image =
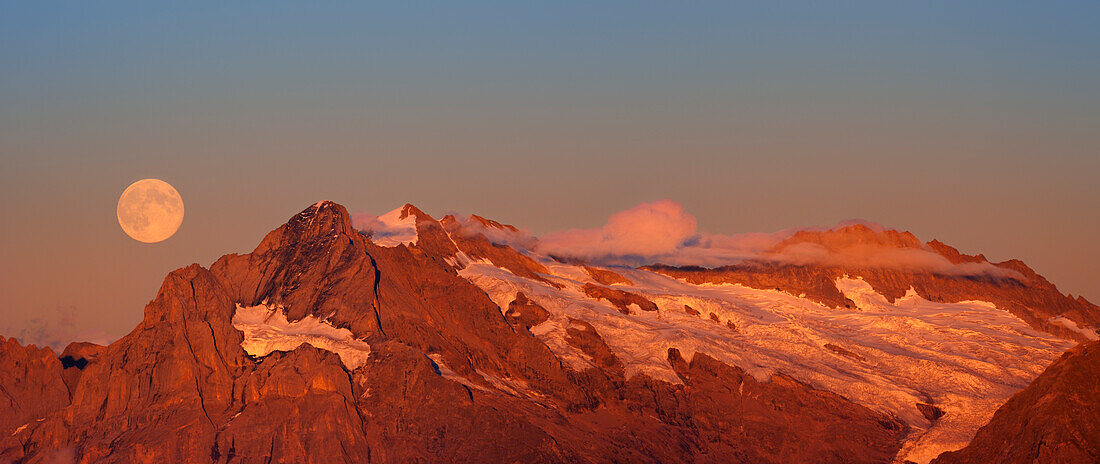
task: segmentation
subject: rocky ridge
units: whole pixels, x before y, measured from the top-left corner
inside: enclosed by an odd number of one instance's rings
[[[570,323],[565,342],[593,361],[583,369],[568,362],[537,333],[550,314],[540,303],[517,291],[502,305],[461,274],[472,262],[489,263],[505,272],[555,289],[562,286],[545,264],[490,238],[477,228],[508,230],[509,226],[475,216],[476,228],[453,216],[437,220],[408,204],[401,216],[415,218],[417,242],[385,248],[353,228],[347,210],[333,202],[319,202],[268,234],[252,253],[225,255],[208,269],[194,265],[174,271],[165,280],[137,328],[109,346],[73,345],[62,355],[0,339],[0,383],[7,401],[0,419],[0,462],[142,462],[891,462],[911,429],[904,421],[782,373],[762,381],[701,351],[685,356],[681,350],[669,347],[663,361],[679,380],[675,382],[624,372],[624,363],[594,325],[579,319]],[[264,305],[283,312],[288,320],[322,319],[370,345],[369,362],[350,371],[335,354],[304,343],[292,350],[256,357],[242,349],[243,334],[231,324],[237,306]],[[1067,305],[1059,314],[1093,327],[1094,307],[1057,298],[1039,277],[1015,291],[1039,293],[1021,307],[1045,317],[1044,301]],[[708,282],[723,279],[772,288],[763,271],[737,272],[655,268],[658,272]],[[819,283],[835,270],[777,270],[811,278],[812,286],[797,288],[798,277],[775,280],[792,292],[810,288],[812,298],[844,304]],[[624,298],[614,286],[630,278],[589,270],[600,298]],[[895,296],[899,283],[871,276],[868,281],[882,293]],[[951,283],[954,296],[988,289],[978,283]],[[659,305],[635,294],[640,310]],[[1022,265],[1001,263],[1029,277]],[[1007,300],[1017,294],[999,289]]]

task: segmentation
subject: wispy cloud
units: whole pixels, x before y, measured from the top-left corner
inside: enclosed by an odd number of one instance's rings
[[[1017,271],[996,266],[987,262],[976,263],[953,263],[940,254],[924,248],[898,248],[874,244],[869,245],[863,244],[836,249],[830,249],[814,243],[800,243],[784,248],[781,252],[763,254],[758,258],[772,261],[790,264],[810,264],[846,267],[890,268],[917,271],[923,271],[946,275],[986,275],[995,277],[1023,279]]]
[[[77,325],[75,318],[76,309],[72,306],[63,307],[58,305],[52,312],[45,312],[25,323],[15,326],[0,327],[0,334],[18,339],[22,345],[32,344],[42,347],[49,347],[59,353],[70,343],[76,341],[87,341],[99,344],[108,344],[111,340],[104,332],[83,328]]]
[[[693,265],[709,267],[737,264],[749,259],[787,264],[811,264],[847,267],[879,267],[931,272],[948,275],[984,275],[1019,278],[1019,273],[987,263],[953,263],[908,234],[891,231],[880,225],[862,220],[844,221],[831,228],[788,229],[772,233],[748,233],[732,235],[715,234],[698,231],[696,219],[677,202],[668,199],[650,203],[645,203],[612,215],[604,226],[591,229],[575,229],[550,233],[540,237],[533,250],[548,255],[583,260],[599,264],[636,266],[646,264]],[[824,244],[812,242],[785,241],[801,231],[825,233],[860,226],[884,241],[849,239],[842,236],[834,243]]]

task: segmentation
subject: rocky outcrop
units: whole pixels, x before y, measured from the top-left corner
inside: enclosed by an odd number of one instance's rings
[[[944,453],[934,460],[934,464],[975,463],[993,463],[1080,464],[1100,462],[1100,398],[1096,395],[1100,390],[1100,340],[1082,344],[1064,354],[1026,388],[1015,395],[998,410],[988,424],[979,429],[971,443],[961,450]]]
[[[357,404],[368,424],[365,434],[372,450],[370,459],[361,458],[356,462],[576,462],[580,460],[570,443],[558,441],[534,421],[549,421],[545,408],[540,414],[530,414],[531,406],[519,400],[464,385],[441,377],[423,353],[404,344],[388,341],[375,346],[369,363],[354,373],[358,394]]]
[[[509,305],[505,315],[510,323],[517,328],[522,327],[525,331],[547,320],[550,314],[541,306],[527,298],[522,292],[518,292],[514,300]]]
[[[23,346],[14,338],[7,339],[0,336],[0,462],[7,462],[22,458],[28,450],[30,429],[69,404],[69,394],[63,379],[61,363],[55,353],[47,347],[39,348],[33,345]]]
[[[598,367],[611,378],[622,380],[624,372],[624,367],[594,327],[586,321],[571,318],[566,329],[567,333],[566,341],[571,345],[578,348],[587,355],[591,357],[594,363]]]
[[[642,311],[657,311],[658,308],[655,303],[641,295],[597,285],[586,283],[583,287],[584,293],[591,298],[599,300],[601,299],[609,302],[624,314],[631,314],[632,311],[630,307],[632,304]]]
[[[587,265],[582,267],[589,275],[594,280],[598,283],[605,285],[623,284],[630,285],[633,283],[616,272]]]
[[[81,376],[89,364],[95,362],[101,353],[105,350],[104,346],[86,342],[74,342],[69,344],[59,357],[63,368],[62,376],[71,396],[75,389]]]
[[[233,414],[217,422],[216,436],[207,452],[209,459],[194,462],[225,462],[349,463],[372,462],[372,449],[363,431],[368,427],[360,409],[356,406],[357,388],[335,354],[304,344],[289,352],[275,352],[268,356],[250,372],[237,380],[237,400]]]

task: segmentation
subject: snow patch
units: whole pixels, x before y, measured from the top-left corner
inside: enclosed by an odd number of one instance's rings
[[[11,436],[13,436],[13,437],[21,432],[26,429],[29,425],[29,423],[16,428],[14,432],[12,432]]]
[[[332,326],[327,320],[310,316],[295,322],[289,322],[283,308],[264,305],[245,307],[238,304],[232,320],[233,326],[245,334],[240,346],[252,357],[263,357],[274,351],[291,351],[304,343],[337,354],[342,362],[348,370],[354,370],[365,363],[370,353],[370,346],[366,343],[354,338],[350,330]]]
[[[360,230],[372,232],[371,241],[377,245],[385,247],[395,247],[403,244],[408,245],[415,245],[418,241],[418,235],[416,227],[416,217],[412,214],[406,214],[404,218],[401,218],[404,206],[366,221],[358,226]]]
[[[447,264],[454,268],[462,268],[475,261],[462,251],[460,250],[454,256],[442,258]],[[477,262],[488,262],[487,260],[481,259]],[[456,249],[458,248],[456,244]]]
[[[1049,320],[1049,322],[1059,325],[1082,335],[1089,340],[1097,340],[1099,337],[1095,329],[1090,329],[1078,326],[1076,322],[1062,316],[1057,316]]]
[[[440,376],[446,379],[460,383],[468,387],[486,391],[485,388],[472,382],[468,379],[458,374],[448,367],[442,360],[442,356],[437,353],[427,354],[427,356],[435,365]]]
[[[486,380],[496,389],[516,397],[533,398],[540,396],[534,393],[526,382],[518,379],[503,379],[485,372],[479,369],[475,369],[475,372]]]
[[[479,369],[475,369],[475,373],[479,375],[498,391],[517,397],[538,398],[540,395],[535,394],[526,383],[515,379],[502,379],[487,373]],[[432,353],[427,355],[435,365],[440,376],[446,379],[460,383],[468,387],[482,391],[489,392],[492,390],[482,385],[477,384],[451,370],[442,360],[442,356],[437,353]]]

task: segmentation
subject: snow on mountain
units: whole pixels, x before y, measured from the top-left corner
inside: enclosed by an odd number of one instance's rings
[[[238,304],[232,320],[233,326],[245,334],[241,345],[245,352],[254,357],[264,357],[275,351],[291,351],[304,343],[337,354],[348,370],[353,370],[365,363],[371,351],[368,343],[355,339],[349,330],[335,327],[325,320],[310,316],[294,322],[289,322],[282,308],[262,305],[243,307]]]
[[[1018,273],[1023,280],[936,266],[887,268],[831,259],[803,265],[760,260],[718,268],[649,266],[633,270],[570,257],[546,258],[516,228],[479,217],[446,216],[438,222],[412,205],[356,223],[342,205],[319,201],[268,233],[252,253],[224,255],[208,269],[195,264],[169,274],[138,328],[109,346],[71,345],[61,354],[0,338],[0,386],[12,399],[0,414],[0,462],[48,462],[51,446],[70,443],[82,462],[211,462],[239,456],[283,462],[356,462],[367,458],[384,462],[697,462],[701,461],[874,463],[928,460],[977,436],[961,459],[1012,449],[1041,453],[1079,449],[1093,434],[1091,390],[1096,357],[1072,355],[1051,367],[982,431],[978,427],[1065,349],[1097,328],[1097,306],[1064,295],[1019,260],[993,264],[934,241],[922,245],[911,235],[860,228],[799,235],[798,240],[837,255],[881,257],[880,248],[929,248],[953,265],[981,262]],[[656,215],[644,212],[623,223],[638,228]],[[874,253],[851,252],[852,244],[876,246]],[[631,251],[653,245],[651,234]],[[631,230],[617,222],[609,231]]]
[[[419,241],[416,226],[417,216],[409,212],[408,204],[389,212],[373,218],[357,218],[357,228],[371,233],[371,240],[377,245],[385,247],[394,247],[400,245],[414,245]]]
[[[1067,328],[1077,333],[1079,333],[1089,340],[1098,340],[1100,337],[1095,329],[1082,328],[1074,321],[1063,316],[1059,316],[1050,319],[1050,322]]]
[[[859,277],[838,278],[835,286],[856,304],[856,308],[832,308],[789,293],[724,284],[695,285],[642,269],[613,268],[631,283],[607,287],[643,296],[657,304],[658,311],[640,311],[636,304],[627,315],[607,300],[591,298],[584,288],[594,280],[582,267],[539,258],[550,274],[543,275],[548,282],[520,277],[484,261],[469,263],[459,274],[484,290],[503,309],[521,292],[551,313],[548,320],[530,329],[562,359],[579,370],[593,365],[593,360],[565,340],[571,318],[586,321],[594,326],[625,367],[627,377],[641,373],[672,383],[682,382],[667,362],[668,348],[676,348],[687,358],[701,351],[723,362],[740,367],[762,381],[779,372],[898,417],[915,428],[898,457],[923,463],[944,451],[964,447],[976,431],[1007,398],[1024,387],[1073,343],[1032,329],[1025,322],[987,302],[936,303],[928,301],[912,291],[891,303]]]

